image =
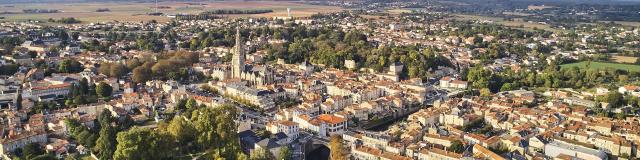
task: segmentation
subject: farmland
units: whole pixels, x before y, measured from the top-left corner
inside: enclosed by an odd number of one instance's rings
[[[612,55],[611,60],[618,63],[635,63],[637,61],[638,57],[622,56],[613,56]]]
[[[9,12],[14,14],[0,14],[1,17],[6,17],[1,21],[22,21],[35,20],[45,22],[50,18],[57,19],[68,17],[74,17],[85,23],[89,23],[109,21],[131,21],[133,22],[155,20],[165,22],[171,20],[166,16],[158,16],[146,15],[155,11],[155,3],[121,2],[117,3],[105,2],[95,3],[57,3],[13,4],[0,6],[0,13],[5,12]],[[291,2],[256,2],[205,2],[198,4],[179,2],[163,2],[158,4],[158,6],[171,6],[169,7],[159,7],[158,12],[162,12],[166,15],[175,14],[195,14],[209,10],[222,9],[239,9],[243,10],[250,9],[269,9],[275,11],[270,13],[258,14],[236,15],[229,15],[229,17],[262,17],[287,16],[286,8],[291,8],[292,15],[295,17],[306,17],[318,13],[334,12],[342,10],[338,7],[310,5],[306,4]],[[22,9],[50,9],[59,10],[59,13],[23,13]],[[111,12],[96,12],[97,9],[108,8]]]
[[[561,30],[559,30],[551,27],[550,25],[537,23],[533,22],[526,22],[521,19],[514,19],[514,21],[507,21],[502,18],[485,16],[473,15],[457,14],[453,16],[454,19],[463,20],[468,20],[493,21],[493,23],[499,24],[511,27],[526,29],[531,30],[535,28],[542,29],[556,32]]]
[[[583,69],[586,68],[593,70],[600,69],[598,70],[607,69],[617,69],[624,70],[632,72],[640,72],[640,65],[624,64],[615,63],[599,62],[594,62],[584,61],[582,62],[566,64],[561,65],[562,69],[574,67],[578,67]]]

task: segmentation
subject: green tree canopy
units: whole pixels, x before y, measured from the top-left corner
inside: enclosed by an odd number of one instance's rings
[[[113,89],[110,85],[104,82],[100,82],[96,87],[96,94],[101,97],[111,97],[111,96]]]
[[[173,139],[170,135],[163,132],[159,132],[146,128],[133,127],[130,130],[118,133],[117,136],[117,146],[114,155],[113,160],[130,160],[134,159],[141,160],[154,160],[165,159],[169,158],[173,155],[172,151],[173,147]]]

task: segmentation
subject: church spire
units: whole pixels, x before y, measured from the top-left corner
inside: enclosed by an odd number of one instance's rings
[[[236,43],[234,48],[234,52],[232,58],[232,77],[235,78],[240,78],[243,71],[244,71],[245,67],[245,55],[244,44],[242,43],[240,31],[240,26],[238,26],[236,30]]]
[[[236,29],[236,46],[239,46],[241,42],[240,28],[239,25]]]

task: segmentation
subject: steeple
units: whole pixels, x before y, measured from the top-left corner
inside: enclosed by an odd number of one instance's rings
[[[241,46],[239,45],[241,42],[240,27],[239,28],[239,25],[236,29],[236,47]]]
[[[241,27],[237,27],[236,34],[236,42],[235,46],[233,50],[232,63],[232,78],[241,78],[241,75],[245,68],[245,54],[244,45],[241,39],[240,28]]]

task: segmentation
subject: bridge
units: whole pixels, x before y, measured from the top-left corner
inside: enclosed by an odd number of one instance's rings
[[[300,145],[295,148],[294,149],[294,157],[299,157],[294,159],[305,159],[307,155],[323,147],[328,148],[329,148],[329,141],[328,137],[321,137],[313,135],[305,134],[307,136],[301,136],[298,140]],[[327,151],[326,156],[330,155]]]

